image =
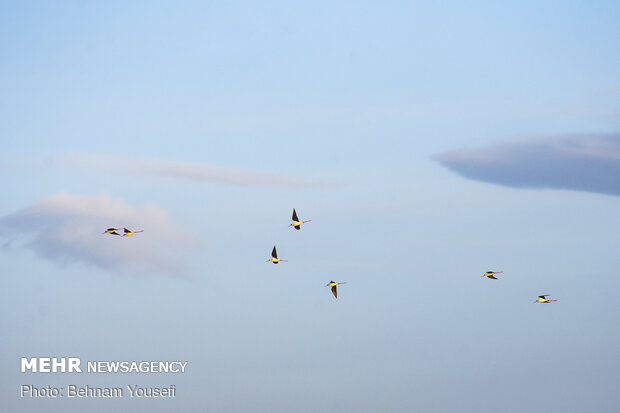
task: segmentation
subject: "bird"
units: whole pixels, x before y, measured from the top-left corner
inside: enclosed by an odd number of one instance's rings
[[[143,232],[143,230],[136,231],[132,231],[126,228],[122,228],[124,229],[124,234],[121,236],[129,236],[133,235],[137,233]]]
[[[115,232],[120,230],[120,228],[108,228],[103,234],[119,235],[120,237],[120,233]]]
[[[497,279],[497,278],[493,276],[496,274],[503,273],[503,271],[495,272],[491,271],[487,271],[484,275],[483,273],[483,277],[487,277],[491,279]]]
[[[279,259],[277,256],[276,246],[274,245],[271,255],[273,257],[265,262],[273,262],[274,264],[278,264],[278,262],[283,261],[287,262],[288,260]]]
[[[312,221],[310,220],[304,221],[300,221],[298,217],[297,216],[295,208],[293,210],[292,217],[293,223],[288,226],[291,227],[291,226],[298,230],[300,230],[300,228],[301,224]]]
[[[540,295],[538,299],[534,302],[537,303],[546,303],[558,301],[559,300],[550,300],[546,298],[549,295]]]
[[[346,282],[335,282],[332,280],[325,286],[330,286],[331,288],[331,290],[336,299],[337,299],[337,285],[344,284],[346,284]]]

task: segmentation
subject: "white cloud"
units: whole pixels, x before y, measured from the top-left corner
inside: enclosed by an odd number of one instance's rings
[[[620,134],[598,135],[579,135],[514,142],[484,149],[459,149],[438,154],[433,157],[443,165],[466,178],[513,187],[565,189],[620,195]]]
[[[210,165],[201,163],[135,158],[128,159],[89,154],[76,154],[66,158],[66,163],[73,164],[83,168],[93,168],[115,173],[153,176],[202,182],[210,182],[243,186],[290,187],[302,187],[307,188],[321,186],[321,183],[308,181],[283,174],[254,171]]]
[[[79,262],[91,264],[104,269],[125,273],[130,272],[178,274],[182,271],[177,264],[168,258],[166,252],[175,250],[175,246],[182,242],[184,236],[168,218],[165,211],[155,206],[133,207],[106,194],[95,196],[80,196],[67,193],[60,193],[41,200],[35,204],[17,211],[0,219],[0,232],[6,235],[18,234],[12,243],[18,240],[22,246],[30,249],[43,258],[62,264]],[[123,237],[101,234],[108,227],[126,227],[132,230],[144,230],[144,232],[130,237]],[[22,242],[22,236],[26,236],[26,241]]]

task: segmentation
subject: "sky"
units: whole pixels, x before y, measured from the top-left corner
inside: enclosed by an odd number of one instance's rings
[[[550,413],[615,412],[620,402],[620,306],[615,293],[620,287],[620,184],[620,3],[609,1],[405,2],[285,2],[117,1],[0,2],[0,181],[4,195],[0,208],[0,253],[3,287],[0,291],[0,403],[4,410],[18,412],[198,411],[203,412],[520,412],[538,407]],[[187,360],[184,374],[20,374],[20,358],[45,356],[103,360]],[[20,385],[177,386],[175,399],[71,399],[20,398]],[[128,238],[101,234],[110,227],[145,231]],[[299,232],[289,227],[293,207],[305,223]],[[274,244],[283,263],[267,263]],[[503,271],[496,281],[480,277],[488,270]],[[324,284],[340,281],[337,300]],[[533,304],[541,293],[558,302]]]

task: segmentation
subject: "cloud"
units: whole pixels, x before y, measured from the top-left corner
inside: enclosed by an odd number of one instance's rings
[[[620,134],[573,135],[561,137],[522,141],[499,145],[485,149],[460,149],[437,154],[432,157],[446,167],[467,178],[516,188],[565,189],[592,192],[620,196]]]
[[[284,187],[309,188],[323,186],[320,182],[308,181],[283,174],[254,171],[210,165],[201,163],[147,159],[131,159],[115,158],[91,154],[76,154],[67,158],[65,162],[80,167],[92,168],[117,173],[161,177],[202,182],[210,182],[243,186]]]
[[[12,236],[9,246],[13,249],[17,234],[19,241],[24,235],[28,238],[20,245],[33,251],[41,257],[64,265],[78,262],[90,264],[110,271],[128,272],[180,274],[181,270],[178,264],[165,257],[175,255],[163,253],[170,251],[183,239],[183,234],[178,231],[161,208],[154,206],[136,208],[106,194],[95,196],[80,196],[67,193],[60,193],[41,200],[32,206],[21,209],[0,219],[0,234]],[[101,234],[108,227],[127,227],[133,230],[143,230],[146,232],[130,237],[123,237]]]

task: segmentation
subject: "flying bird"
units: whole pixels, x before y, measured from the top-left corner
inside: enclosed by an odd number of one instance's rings
[[[144,231],[142,230],[136,231],[132,231],[126,228],[122,228],[124,229],[124,234],[121,236],[130,236],[139,233]]]
[[[497,278],[493,276],[496,274],[503,273],[503,271],[495,272],[491,271],[487,271],[484,275],[483,273],[483,277],[487,277],[491,279],[497,279]]]
[[[291,226],[298,230],[300,230],[300,229],[301,224],[312,221],[310,220],[304,221],[300,221],[296,213],[295,208],[293,210],[292,217],[293,223],[288,226],[291,227]]]
[[[346,284],[346,282],[335,282],[332,280],[325,286],[330,286],[332,292],[335,297],[336,299],[337,297],[337,285],[344,284]]]
[[[279,259],[277,256],[276,246],[274,245],[271,255],[273,257],[265,262],[273,262],[274,264],[278,264],[278,262],[283,261],[287,262],[288,260]]]
[[[108,228],[103,234],[120,235],[118,236],[122,235],[118,233],[117,232],[115,232],[120,230],[120,228]]]
[[[542,295],[534,302],[537,303],[546,303],[558,301],[559,300],[551,300],[547,299],[548,295]]]

